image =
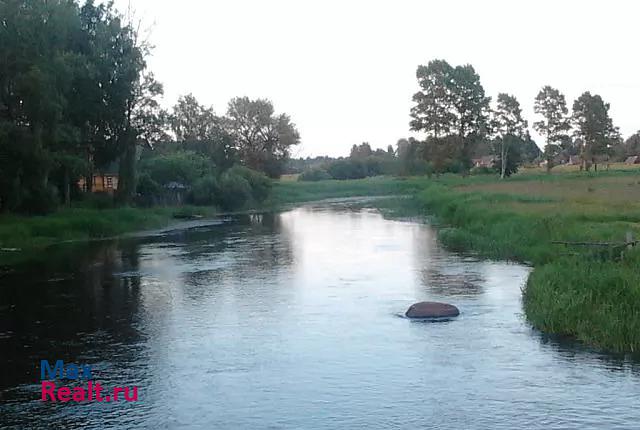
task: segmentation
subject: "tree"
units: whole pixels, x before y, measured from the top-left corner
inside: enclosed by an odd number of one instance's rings
[[[47,2],[43,0],[23,1],[0,1],[0,210],[15,209],[38,212],[46,212],[52,208],[56,199],[55,192],[48,180],[55,165],[56,152],[69,152],[78,142],[78,135],[72,126],[64,121],[68,111],[68,97],[74,86],[82,53],[76,41],[83,37],[77,4],[70,2]]]
[[[374,154],[369,143],[368,142],[364,142],[360,145],[353,145],[350,153],[350,157],[353,158],[365,158],[369,157]]]
[[[433,60],[426,66],[418,66],[416,74],[421,90],[413,96],[413,100],[416,104],[411,110],[412,120],[410,124],[412,130],[425,132],[428,137],[436,138],[432,142],[441,142],[441,138],[452,135],[458,136],[459,154],[465,172],[470,166],[471,150],[474,143],[486,133],[490,98],[486,97],[479,76],[471,65],[466,65],[453,67],[443,60]]]
[[[185,149],[194,151],[208,156],[214,164],[222,169],[230,168],[236,160],[234,144],[232,137],[224,128],[224,119],[215,115],[213,108],[201,105],[193,95],[190,94],[179,98],[170,115],[170,124],[178,145]]]
[[[208,139],[215,133],[215,129],[220,121],[215,115],[213,108],[202,106],[192,94],[189,94],[184,96],[180,96],[176,104],[174,105],[170,119],[171,128],[175,136],[176,141],[180,142],[193,141],[203,141]]]
[[[570,125],[565,97],[560,91],[548,85],[543,87],[535,98],[534,107],[534,112],[542,117],[542,119],[533,123],[534,129],[544,137],[546,141],[544,153],[547,163],[547,172],[550,172],[555,158],[560,152],[562,142],[566,140]]]
[[[517,150],[516,145],[521,142],[526,133],[527,121],[522,118],[522,111],[519,103],[515,97],[504,93],[499,93],[497,99],[497,106],[493,113],[493,119],[492,124],[499,150],[500,171],[500,175],[503,179],[512,173],[513,168],[508,169],[509,158],[511,149]]]
[[[581,139],[582,143],[580,150],[582,161],[582,168],[588,170],[593,163],[597,172],[598,158],[608,155],[610,145],[612,145],[620,139],[618,128],[614,126],[609,114],[610,105],[604,102],[602,98],[598,95],[593,95],[587,91],[582,94],[573,104],[573,111],[572,120],[574,125],[576,138]]]
[[[628,157],[632,156],[636,156],[640,155],[640,130],[625,140],[624,142],[616,146],[616,151],[618,158],[622,161]]]
[[[453,88],[453,105],[455,109],[455,117],[454,126],[460,139],[461,149],[460,153],[464,171],[468,171],[471,166],[471,154],[474,143],[481,139],[487,133],[487,125],[489,118],[489,108],[490,98],[485,96],[484,88],[481,84],[479,76],[471,65],[468,64],[463,66],[457,66],[454,71]]]
[[[290,154],[291,147],[298,144],[300,140],[299,133],[287,114],[275,115],[273,106],[270,101],[263,99],[252,100],[247,97],[236,97],[229,102],[226,120],[226,126],[236,145],[240,159],[245,165],[253,169],[261,171],[272,177],[279,177]]]
[[[137,149],[139,145],[151,147],[156,143],[167,138],[166,129],[166,112],[161,108],[157,99],[163,94],[163,87],[154,77],[151,73],[141,74],[134,86],[126,107],[126,117],[121,136],[121,151],[119,169],[119,177],[117,193],[116,197],[121,204],[129,204],[135,195],[137,187]]]
[[[410,112],[412,118],[410,125],[412,130],[425,132],[429,136],[438,137],[450,133],[455,117],[452,111],[453,101],[452,91],[453,69],[445,60],[431,60],[427,66],[419,65],[417,69],[416,76],[421,90],[414,94],[413,100],[416,104]]]
[[[387,152],[387,154],[390,158],[394,158],[396,155],[396,153],[393,147],[393,145],[388,145]]]

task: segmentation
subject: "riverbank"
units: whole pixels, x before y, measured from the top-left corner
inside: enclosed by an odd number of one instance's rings
[[[36,216],[4,215],[0,216],[0,265],[9,265],[27,260],[51,245],[67,241],[82,241],[112,237],[136,231],[166,227],[181,221],[175,216],[196,214],[205,217],[220,216],[230,214],[215,207],[197,206],[185,206],[181,207],[129,208],[108,208],[102,209],[81,207],[62,209],[52,214],[44,216]],[[348,181],[326,181],[319,183],[279,182],[274,183],[272,194],[262,208],[248,207],[244,211],[267,210],[276,210],[299,203],[328,198],[379,195],[396,195],[416,190],[420,181],[379,177]]]
[[[173,222],[177,222],[175,216],[197,214],[212,216],[218,212],[215,208],[201,207],[185,207],[179,208],[160,207],[147,209],[129,208],[111,208],[105,209],[83,208],[73,208],[63,209],[47,216],[36,216],[4,215],[0,216],[0,265],[9,265],[27,260],[47,247],[56,243],[68,241],[82,241],[117,236],[122,234],[140,230],[165,227]]]
[[[281,181],[274,184],[272,195],[263,209],[275,210],[305,202],[330,198],[383,195],[413,195],[410,199],[381,200],[375,203],[383,212],[398,216],[429,215],[439,228],[439,240],[450,249],[474,253],[482,257],[523,262],[535,266],[522,297],[527,318],[536,328],[548,333],[572,337],[596,348],[618,352],[635,352],[640,350],[640,253],[636,248],[620,259],[620,249],[612,250],[606,247],[569,247],[551,244],[555,241],[597,242],[622,242],[628,231],[640,238],[640,177],[637,170],[612,170],[599,173],[561,172],[548,175],[537,172],[524,173],[502,181],[493,176],[418,178],[403,179],[383,177],[344,181],[296,182]],[[164,227],[172,223],[176,208],[124,209],[70,209],[45,217],[4,217],[0,223],[0,243],[2,247],[28,249],[36,252],[55,242],[109,237],[137,230]],[[1,265],[24,259],[27,252],[0,252]],[[179,210],[209,216],[221,215],[215,208],[180,208]]]
[[[636,172],[611,171],[597,173],[566,173],[550,175],[519,175],[505,181],[484,177],[463,179],[450,177],[434,181],[415,197],[421,211],[436,215],[440,224],[439,237],[442,243],[451,249],[461,251],[471,250],[486,258],[515,260],[532,264],[534,268],[523,295],[524,308],[528,320],[537,328],[547,333],[572,337],[598,349],[620,352],[637,352],[640,348],[640,254],[637,249],[625,252],[624,259],[620,258],[622,248],[598,247],[568,247],[551,243],[555,241],[588,242],[623,242],[628,231],[637,238],[640,234],[640,177]]]
[[[637,352],[640,348],[640,252],[636,249],[629,251],[621,258],[622,247],[569,247],[551,243],[556,241],[577,242],[623,242],[628,231],[640,238],[640,177],[637,170],[621,169],[595,173],[560,171],[550,175],[537,171],[526,172],[502,181],[493,176],[479,176],[464,178],[446,175],[439,178],[415,178],[385,186],[397,188],[397,194],[413,194],[414,198],[396,202],[382,201],[377,203],[383,211],[402,216],[413,214],[429,215],[434,223],[438,224],[440,241],[451,250],[474,253],[485,258],[522,262],[535,266],[523,295],[524,311],[533,326],[547,333],[574,338],[597,349],[618,352]],[[291,196],[312,194],[335,186],[347,191],[351,181],[339,182],[329,181],[310,184],[283,183],[280,191]],[[360,194],[367,194],[366,187],[373,184],[363,182],[353,186]]]

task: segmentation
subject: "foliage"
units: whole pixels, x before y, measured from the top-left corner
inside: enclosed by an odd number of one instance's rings
[[[549,172],[553,166],[554,160],[560,152],[561,148],[560,144],[567,139],[570,125],[565,97],[560,91],[547,85],[543,87],[535,98],[534,109],[535,113],[542,116],[542,119],[533,123],[534,129],[544,137],[546,141],[546,145],[544,149],[544,155],[547,162],[547,171]]]
[[[251,186],[248,180],[239,174],[231,171],[227,171],[221,175],[219,182],[219,187],[220,193],[218,197],[218,202],[221,207],[226,210],[230,210],[241,209],[250,200],[252,193]]]
[[[267,199],[271,191],[272,185],[272,180],[262,173],[240,165],[237,165],[228,170],[229,175],[235,175],[244,178],[249,183],[252,198],[256,203],[260,203]]]
[[[509,176],[517,170],[520,154],[518,150],[515,146],[522,141],[526,133],[527,121],[523,119],[520,104],[514,96],[503,93],[500,93],[497,98],[497,107],[492,113],[492,128],[495,135],[496,151],[501,178]]]
[[[298,181],[317,181],[333,179],[333,178],[325,169],[318,167],[314,167],[316,168],[311,168],[302,172],[298,177]]]
[[[609,146],[616,143],[620,140],[618,128],[614,126],[609,114],[610,105],[604,102],[599,95],[593,95],[587,91],[580,96],[573,104],[573,114],[572,118],[575,128],[575,136],[582,140],[581,152],[581,156],[586,169],[588,170],[589,166],[585,161],[589,161],[595,165],[597,170],[598,159],[609,155]]]
[[[214,205],[217,201],[220,191],[217,179],[214,174],[209,174],[197,179],[194,183],[190,191],[190,199],[194,205]]]
[[[299,143],[300,139],[299,133],[288,115],[284,114],[276,115],[272,103],[263,99],[252,100],[247,97],[236,97],[229,102],[227,113],[226,126],[236,145],[241,162],[248,167],[263,172],[273,178],[278,177],[283,173],[285,163],[289,156],[291,148]]]
[[[179,151],[150,158],[143,160],[140,167],[142,171],[158,184],[163,186],[171,182],[177,182],[184,185],[189,185],[194,184],[195,180],[207,174],[212,173],[215,169],[209,159],[203,155],[188,151]]]
[[[54,208],[53,185],[64,188],[65,202],[69,203],[71,183],[85,170],[108,164],[124,153],[120,160],[134,168],[130,149],[143,134],[142,124],[153,108],[150,103],[140,110],[142,104],[138,103],[147,48],[138,41],[135,29],[125,23],[110,3],[96,5],[89,1],[81,7],[74,1],[2,1],[0,4],[0,120],[0,209],[43,212]],[[130,169],[123,172],[121,180],[123,192],[134,177]],[[81,156],[88,165],[81,169],[77,168],[82,163]]]
[[[486,97],[479,76],[470,64],[453,67],[443,60],[432,60],[425,66],[418,66],[416,74],[421,90],[413,96],[414,106],[411,110],[412,120],[410,124],[412,130],[425,132],[428,136],[437,139],[442,137],[454,135],[459,137],[458,144],[459,159],[466,171],[470,166],[470,160],[473,143],[486,133],[490,98]]]

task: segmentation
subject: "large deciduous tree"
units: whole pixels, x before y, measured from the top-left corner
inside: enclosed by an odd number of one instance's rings
[[[299,133],[288,115],[282,114],[276,115],[272,103],[264,99],[251,100],[247,97],[239,97],[231,100],[228,106],[226,124],[229,131],[234,140],[241,161],[250,168],[261,171],[272,177],[278,177],[283,173],[285,162],[289,157],[291,148],[299,143],[300,139]]]
[[[193,95],[190,94],[179,98],[170,115],[170,125],[179,147],[206,155],[218,168],[225,169],[231,167],[236,159],[233,139],[224,127],[224,119],[215,115],[213,108],[201,105]]]
[[[64,201],[69,203],[71,185],[81,174],[91,181],[93,166],[101,167],[119,158],[121,162],[134,167],[135,145],[143,133],[140,124],[144,115],[136,117],[146,53],[144,45],[138,42],[136,30],[126,23],[111,3],[95,4],[90,0],[80,7],[76,1],[0,0],[0,165],[0,210],[15,209],[33,212],[46,212],[56,206],[56,190],[64,189]],[[131,189],[130,169],[122,173],[120,185],[126,190]]]
[[[453,68],[445,60],[431,60],[427,66],[422,65],[418,66],[416,75],[420,89],[413,97],[415,105],[411,110],[411,120],[410,125],[412,130],[424,132],[428,136],[439,137],[450,133],[455,119],[453,109],[453,97],[452,92]]]
[[[600,95],[593,95],[587,91],[574,101],[572,119],[574,126],[574,131],[576,138],[581,139],[582,143],[580,149],[580,153],[582,161],[582,168],[588,170],[592,164],[597,168],[598,159],[607,156],[610,145],[614,144],[619,141],[620,137],[618,128],[613,125],[613,121],[609,115],[610,104],[604,102]]]
[[[519,103],[515,97],[504,93],[499,93],[497,99],[497,105],[493,113],[492,127],[496,137],[496,143],[499,148],[500,174],[501,178],[504,178],[512,173],[513,168],[509,168],[509,162],[510,152],[513,150],[517,151],[516,145],[521,142],[526,135],[527,122],[522,116],[522,111]]]
[[[547,164],[547,172],[549,172],[553,166],[553,161],[560,151],[562,142],[566,141],[570,128],[570,124],[565,96],[558,90],[548,85],[543,87],[535,98],[534,107],[534,112],[542,117],[542,119],[533,123],[534,129],[544,137],[546,142],[544,153]]]
[[[120,131],[119,140],[120,145],[119,178],[116,199],[122,204],[128,204],[132,202],[137,190],[137,169],[138,149],[140,145],[152,147],[155,143],[166,139],[166,113],[160,106],[158,99],[163,93],[163,87],[151,73],[142,73],[135,84],[126,104],[126,111],[125,120]]]
[[[432,60],[425,66],[419,66],[416,74],[420,89],[413,97],[415,105],[411,110],[411,120],[410,125],[412,130],[423,132],[438,141],[442,138],[454,135],[458,137],[457,141],[459,146],[458,150],[465,169],[470,167],[471,148],[473,144],[485,134],[488,118],[490,97],[486,97],[479,76],[471,65],[466,65],[453,67],[443,60]]]

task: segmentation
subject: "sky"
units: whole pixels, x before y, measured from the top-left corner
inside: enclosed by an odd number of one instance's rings
[[[180,95],[193,93],[201,103],[213,106],[217,114],[224,114],[229,99],[236,96],[271,99],[277,112],[289,114],[301,134],[301,143],[292,156],[347,155],[352,145],[367,141],[374,148],[383,148],[413,134],[409,129],[411,98],[418,89],[415,73],[417,66],[433,59],[444,59],[453,65],[471,63],[479,74],[486,93],[494,99],[502,91],[516,96],[530,125],[536,118],[533,112],[533,100],[542,86],[551,85],[565,93],[570,109],[574,99],[587,90],[601,95],[611,106],[610,114],[625,138],[640,129],[640,66],[638,21],[640,2],[616,0],[599,1],[545,0],[494,1],[452,0],[443,1],[277,0],[115,0],[116,7],[122,11],[130,10],[141,23],[148,40],[155,46],[148,66],[165,86],[164,106],[172,106]],[[532,131],[540,147],[545,143]]]

